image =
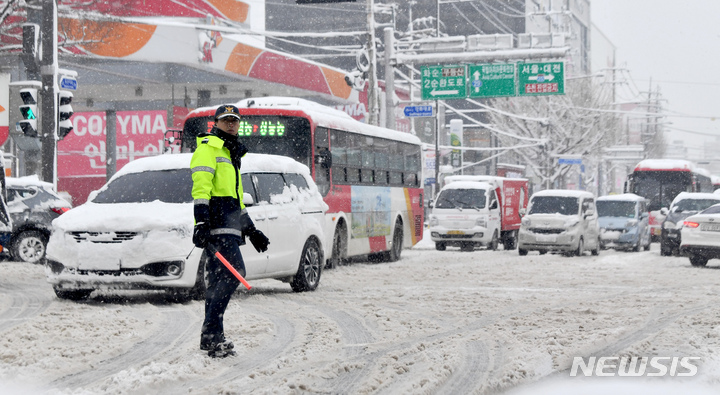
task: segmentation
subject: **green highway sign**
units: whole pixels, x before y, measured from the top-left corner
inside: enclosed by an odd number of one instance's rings
[[[510,96],[516,96],[515,63],[505,63],[503,64],[478,64],[469,66],[469,97],[475,98]]]
[[[424,100],[463,99],[467,97],[467,86],[466,82],[467,70],[467,65],[460,65],[458,66],[425,66],[421,68],[422,98]]]
[[[564,95],[564,62],[544,62],[542,63],[518,63],[518,96]]]

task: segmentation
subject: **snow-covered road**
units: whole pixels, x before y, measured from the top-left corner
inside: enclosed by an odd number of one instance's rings
[[[519,257],[516,251],[437,252],[426,240],[392,264],[355,263],[324,272],[318,291],[296,295],[287,284],[271,280],[255,282],[253,291],[239,291],[229,305],[225,321],[226,336],[235,342],[238,357],[212,360],[198,349],[203,302],[172,304],[162,293],[97,293],[81,303],[56,299],[41,267],[17,262],[0,262],[0,393],[101,394],[333,393],[362,394],[485,394],[588,393],[714,393],[720,385],[720,261],[710,261],[708,268],[692,268],[687,258],[660,257],[656,243],[650,252],[628,253],[602,250],[600,256],[568,257],[548,254]],[[699,357],[697,377],[569,377],[573,357]]]

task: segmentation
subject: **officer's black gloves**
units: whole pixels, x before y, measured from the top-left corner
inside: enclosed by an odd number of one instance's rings
[[[253,228],[246,232],[249,238],[251,243],[258,253],[267,251],[268,246],[270,243],[268,238],[260,231],[253,227]]]
[[[194,245],[199,248],[203,248],[203,249],[207,246],[210,239],[210,228],[209,223],[205,222],[201,222],[196,224],[194,228],[192,240]]]

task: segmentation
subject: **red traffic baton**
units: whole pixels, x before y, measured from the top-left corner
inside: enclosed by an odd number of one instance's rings
[[[230,263],[214,246],[208,244],[207,248],[211,253],[217,257],[232,274],[249,290],[252,288],[251,286],[244,278]]]

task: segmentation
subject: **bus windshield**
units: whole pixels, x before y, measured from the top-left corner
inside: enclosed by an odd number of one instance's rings
[[[290,157],[311,168],[311,131],[308,119],[300,117],[253,115],[243,115],[238,135],[242,141],[251,153],[271,154]],[[193,152],[196,147],[196,138],[199,133],[211,131],[214,124],[213,117],[198,117],[196,118],[188,118],[183,129],[183,152]]]
[[[690,172],[662,171],[643,171],[634,173],[633,184],[633,188],[629,192],[634,193],[649,200],[648,211],[654,211],[664,207],[669,207],[674,198],[681,192],[686,191],[692,191],[692,180]]]

